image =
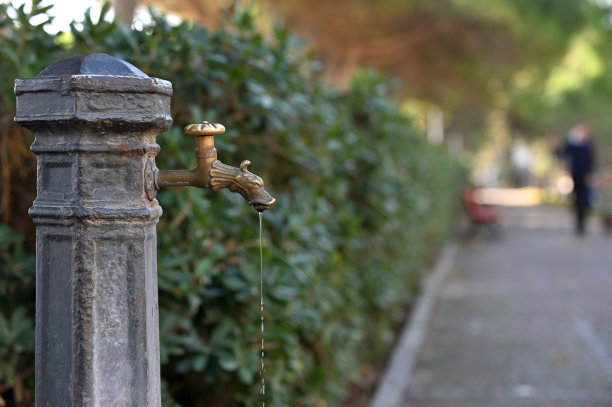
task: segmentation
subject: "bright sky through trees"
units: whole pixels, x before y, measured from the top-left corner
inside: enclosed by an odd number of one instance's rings
[[[84,17],[88,8],[91,8],[94,20],[99,17],[103,2],[95,0],[81,0],[77,1],[71,0],[44,0],[42,6],[53,5],[48,14],[54,18],[52,23],[45,26],[44,28],[48,33],[53,34],[60,32],[70,32],[70,23],[73,21],[83,21]],[[145,6],[136,7],[135,14],[134,23],[137,27],[143,23],[151,20]],[[168,12],[166,18],[171,25],[180,24],[180,19],[175,15]],[[17,8],[24,3],[26,9],[30,9],[30,0],[13,0],[12,2]],[[107,16],[107,20],[114,18],[114,12],[112,8]],[[6,0],[0,0],[0,3],[10,3]],[[38,23],[34,20],[33,23]]]
[[[69,24],[73,21],[82,21],[86,10],[91,6],[94,16],[98,16],[101,9],[101,3],[94,0],[81,0],[77,1],[71,0],[45,0],[42,5],[53,5],[49,12],[54,18],[53,22],[45,27],[46,31],[53,34],[62,31],[69,31]],[[25,4],[26,9],[30,9],[30,1],[26,0],[13,0],[12,4],[16,7]],[[11,3],[6,0],[0,0],[3,3]]]

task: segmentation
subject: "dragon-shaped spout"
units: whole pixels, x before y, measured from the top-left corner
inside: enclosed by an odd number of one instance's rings
[[[264,188],[263,180],[258,176],[246,170],[251,161],[245,160],[241,164],[239,169],[222,163],[217,159],[217,151],[214,146],[214,135],[223,133],[225,129],[223,125],[205,122],[190,125],[185,128],[185,133],[196,135],[196,149],[195,153],[197,162],[196,168],[189,170],[182,170],[156,171],[155,184],[157,188],[168,186],[192,186],[211,189],[215,191],[226,188],[243,196],[257,211],[262,212],[266,210],[276,201]]]
[[[213,191],[224,188],[228,188],[231,192],[236,192],[243,196],[257,211],[262,212],[269,208],[276,200],[264,189],[263,179],[247,170],[247,166],[250,165],[250,161],[246,160],[242,161],[239,169],[222,163],[218,159],[211,164],[210,177],[210,186]]]

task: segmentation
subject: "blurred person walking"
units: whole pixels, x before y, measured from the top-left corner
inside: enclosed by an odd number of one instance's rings
[[[575,223],[575,229],[577,234],[581,236],[585,234],[585,219],[590,203],[591,188],[593,183],[594,161],[593,144],[591,138],[591,132],[589,123],[582,121],[575,124],[569,131],[567,141],[561,150],[560,155],[567,160],[568,169],[571,175],[573,182],[573,191]]]

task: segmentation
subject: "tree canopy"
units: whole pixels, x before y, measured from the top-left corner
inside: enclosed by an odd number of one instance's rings
[[[300,36],[307,38],[312,48],[325,64],[327,80],[339,86],[346,86],[353,71],[359,67],[371,66],[402,81],[396,97],[439,106],[444,110],[447,128],[469,135],[486,132],[487,120],[492,111],[503,111],[511,134],[530,137],[563,132],[578,117],[588,118],[600,133],[612,127],[612,123],[603,112],[612,91],[608,73],[612,66],[609,49],[611,22],[609,0],[575,1],[571,0],[380,0],[375,2],[364,0],[257,0],[262,16],[279,15],[288,27],[294,28]],[[214,8],[226,7],[228,2],[197,0],[170,5],[151,0],[188,18],[204,18],[207,24],[215,24],[214,20],[203,16],[215,15]]]

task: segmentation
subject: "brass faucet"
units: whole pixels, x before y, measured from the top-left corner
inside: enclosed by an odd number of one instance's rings
[[[209,123],[205,121],[200,124],[191,124],[185,127],[185,134],[196,136],[196,147],[195,154],[197,162],[196,168],[188,170],[158,170],[155,174],[155,185],[157,189],[170,186],[191,186],[210,189],[216,191],[223,188],[228,188],[231,192],[236,192],[243,196],[257,211],[262,212],[268,209],[276,200],[263,188],[264,184],[262,178],[246,170],[251,161],[243,160],[239,169],[222,163],[217,158],[217,151],[214,145],[214,135],[225,133],[225,128],[222,124]]]

